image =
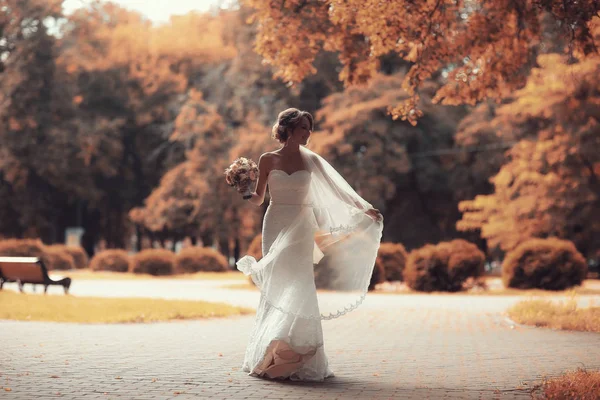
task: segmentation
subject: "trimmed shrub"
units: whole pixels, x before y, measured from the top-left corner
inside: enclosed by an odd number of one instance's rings
[[[555,238],[541,239],[537,237],[524,242],[511,251],[507,253],[502,266],[502,279],[505,286],[514,288],[525,289],[536,288],[550,290],[561,290],[581,284],[586,277],[588,268],[585,259],[572,242]]]
[[[108,249],[103,251],[102,251],[95,254],[90,263],[90,269],[96,271],[128,272],[132,263],[128,254],[125,250],[117,249]]]
[[[43,257],[45,249],[45,247],[41,240],[37,239],[9,239],[0,241],[0,256],[30,257]]]
[[[331,283],[335,277],[331,268],[330,269],[328,262],[329,258],[326,254],[318,264],[314,265],[314,274],[315,284],[317,289],[331,289]]]
[[[403,280],[402,273],[405,267],[408,255],[404,246],[400,243],[384,242],[379,247],[376,263],[385,271],[385,281],[399,281]]]
[[[193,273],[202,271],[207,272],[226,272],[228,269],[228,263],[226,257],[216,250],[210,247],[189,247],[181,250],[177,255],[175,259],[175,273]]]
[[[55,245],[45,246],[40,239],[9,239],[0,241],[0,256],[33,257],[37,257],[42,259],[48,270],[64,270],[75,269],[77,266],[74,254],[79,249],[74,247],[75,251],[73,254],[65,245]],[[84,254],[86,253],[81,249]]]
[[[461,239],[457,239],[449,242],[442,242],[436,245],[429,244],[419,249],[414,250],[409,254],[403,274],[404,280],[411,289],[425,292],[440,291],[456,292],[462,290],[464,282],[470,277],[477,277],[482,275],[485,257],[482,251],[473,244]]]
[[[456,239],[449,242],[443,242],[438,245],[442,248],[447,247],[450,253],[450,257],[448,263],[449,274],[451,279],[463,283],[469,278],[477,278],[484,275],[485,254],[474,244],[462,239]]]
[[[66,251],[60,247],[50,246],[46,246],[44,250],[43,260],[48,270],[68,270],[75,269],[75,263],[73,257]]]
[[[130,266],[130,272],[137,273],[144,273],[157,276],[171,275],[174,271],[175,257],[174,253],[165,249],[146,249],[138,253],[133,257],[133,261]]]
[[[329,260],[327,254],[316,267],[315,265],[314,272],[315,284],[317,289],[336,289],[332,282],[335,282],[336,276],[334,271],[328,266]],[[385,281],[385,271],[380,263],[376,261],[368,288],[369,291],[374,290],[376,285]]]
[[[56,244],[49,247],[59,249],[69,254],[73,257],[75,268],[80,269],[87,268],[89,260],[86,252],[83,248],[74,246],[69,246],[61,244]]]
[[[358,259],[362,260],[371,259],[372,255],[367,253],[365,248],[359,245],[368,239],[363,232],[348,236],[338,243],[332,244],[329,251],[325,251],[325,254],[319,263],[314,266],[314,274],[315,284],[317,289],[324,289],[335,290],[339,289],[346,290],[345,286],[345,282],[349,277],[345,275],[343,268],[347,259]],[[385,271],[382,265],[375,261],[368,288],[369,291],[374,290],[376,285],[385,281]],[[336,268],[331,266],[334,261],[333,257],[338,257],[335,261]],[[353,251],[346,251],[351,248]]]

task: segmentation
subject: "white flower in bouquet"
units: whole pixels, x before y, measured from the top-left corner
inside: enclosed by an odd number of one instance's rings
[[[225,171],[225,178],[228,185],[235,187],[246,186],[247,190],[243,194],[248,196],[251,192],[250,185],[257,180],[258,174],[258,166],[253,160],[243,157],[241,157],[233,161],[233,162]]]

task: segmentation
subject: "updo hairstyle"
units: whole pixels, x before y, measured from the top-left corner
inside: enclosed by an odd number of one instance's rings
[[[277,139],[281,143],[285,143],[287,140],[291,131],[298,125],[303,117],[307,117],[310,124],[310,129],[313,130],[314,126],[314,120],[312,115],[308,112],[299,110],[295,108],[290,108],[281,112],[278,116],[278,121],[274,125],[272,129],[272,138]]]

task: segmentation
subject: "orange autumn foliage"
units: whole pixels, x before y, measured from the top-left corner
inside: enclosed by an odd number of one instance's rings
[[[211,247],[190,247],[182,249],[176,256],[175,261],[175,273],[194,273],[202,271],[207,272],[224,272],[228,270],[228,263],[226,257]]]
[[[131,267],[132,261],[127,251],[119,249],[109,249],[96,253],[90,262],[90,269],[94,271],[128,272]]]
[[[573,241],[579,251],[588,256],[600,249],[600,221],[597,217],[600,211],[600,127],[597,110],[600,103],[599,89],[600,57],[591,57],[576,64],[568,64],[560,55],[546,55],[538,57],[540,68],[534,69],[525,87],[514,94],[513,101],[499,108],[489,124],[494,127],[497,137],[519,141],[507,152],[508,160],[491,180],[495,189],[493,194],[476,196],[473,200],[460,202],[459,208],[464,215],[457,225],[459,231],[479,230],[491,248],[496,247],[508,252],[528,238],[554,236]]]
[[[290,83],[299,82],[316,71],[313,61],[322,50],[337,53],[342,66],[338,77],[348,85],[365,83],[374,76],[380,65],[380,58],[392,52],[413,63],[402,85],[409,96],[399,104],[390,104],[393,116],[416,124],[417,119],[423,115],[418,105],[420,89],[425,81],[440,71],[446,75],[444,86],[437,91],[433,101],[445,104],[474,103],[487,98],[500,99],[524,84],[525,72],[537,53],[536,46],[544,40],[543,18],[549,16],[552,23],[551,30],[560,32],[560,37],[569,38],[564,50],[579,56],[597,52],[590,33],[590,21],[597,19],[600,4],[593,0],[585,0],[575,3],[558,0],[544,0],[476,2],[469,0],[449,1],[433,0],[416,2],[407,0],[389,2],[374,0],[246,0],[242,2],[256,10],[251,20],[257,22],[258,30],[256,49],[264,58],[265,62],[276,67],[277,76]]]
[[[442,242],[435,245],[428,244],[409,253],[403,273],[404,282],[413,290],[426,292],[441,291],[456,292],[462,290],[466,280],[471,277],[476,278],[483,275],[485,257],[482,251],[478,249],[476,245],[462,239],[456,239],[448,242]]]
[[[169,250],[161,249],[145,249],[133,256],[129,271],[138,274],[148,274],[156,276],[172,275],[174,273],[175,259],[175,254]]]

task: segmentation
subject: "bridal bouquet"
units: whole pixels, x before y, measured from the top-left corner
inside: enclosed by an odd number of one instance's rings
[[[258,177],[258,165],[252,160],[244,157],[240,157],[233,162],[225,171],[225,178],[228,185],[238,188],[238,187],[247,185],[247,189],[243,194],[245,199],[251,192],[250,185],[251,183],[256,181]]]

